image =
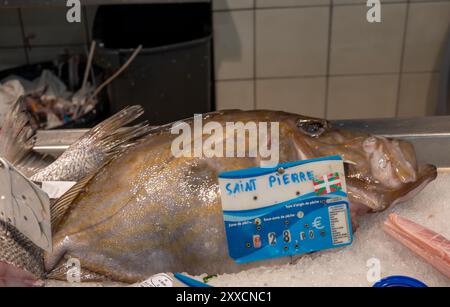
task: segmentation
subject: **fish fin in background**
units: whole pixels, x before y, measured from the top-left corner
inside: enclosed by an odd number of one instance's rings
[[[35,136],[36,130],[32,128],[28,115],[24,108],[23,97],[21,95],[13,105],[11,109],[6,116],[0,132],[0,155],[9,161],[18,169],[28,177],[44,168],[54,161],[50,156],[44,156],[32,150],[35,142]]]
[[[31,127],[29,119],[23,106],[23,102],[24,96],[18,98],[14,104],[13,104],[11,109],[7,114],[0,133],[0,154],[10,162],[15,165],[26,157],[32,149],[34,144],[35,130]]]
[[[142,115],[144,111],[141,106],[136,105],[124,109],[99,124],[90,130],[73,144],[53,163],[33,176],[31,179],[38,182],[49,181],[77,181],[86,176],[102,165],[112,157],[119,154],[129,147],[137,143],[140,138],[148,134],[151,129],[146,122],[130,127],[123,127],[132,122]]]
[[[384,225],[384,231],[397,240],[416,254],[422,258],[447,277],[450,278],[450,240],[435,232],[396,214],[390,214]]]

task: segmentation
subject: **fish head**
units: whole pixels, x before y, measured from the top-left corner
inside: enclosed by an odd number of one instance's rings
[[[406,201],[416,194],[438,175],[434,165],[418,165],[413,145],[408,141],[367,134],[362,132],[339,129],[332,127],[331,123],[323,119],[311,118],[292,114],[287,121],[290,128],[294,133],[289,134],[297,154],[296,159],[311,159],[326,156],[339,155],[344,160],[349,199],[363,211],[381,211],[396,203]]]

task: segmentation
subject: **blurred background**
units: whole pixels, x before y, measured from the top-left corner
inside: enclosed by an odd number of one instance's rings
[[[108,85],[104,95],[108,106],[98,111],[104,115],[117,111],[123,106],[138,103],[144,105],[149,121],[158,124],[218,109],[275,109],[331,119],[341,119],[443,115],[448,113],[450,0],[381,0],[381,23],[369,23],[366,18],[368,8],[365,0],[260,0],[166,1],[162,0],[118,1],[82,1],[81,23],[68,23],[66,1],[28,1],[4,1],[0,13],[0,74],[3,79],[18,72],[17,68],[27,66],[39,71],[41,63],[61,61],[70,66],[70,55],[80,55],[81,59],[86,58],[93,38],[97,43],[93,64],[104,80],[121,66],[140,43],[144,48],[123,74]],[[79,76],[81,80],[85,61],[80,60]]]

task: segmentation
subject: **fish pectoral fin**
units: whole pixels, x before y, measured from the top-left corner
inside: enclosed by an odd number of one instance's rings
[[[105,120],[93,128],[86,134],[79,139],[75,145],[79,143],[86,143],[86,140],[96,148],[100,148],[105,155],[111,156],[136,143],[137,140],[146,135],[152,130],[147,123],[143,122],[134,126],[125,128],[126,125],[131,123],[142,115],[144,111],[142,107],[138,105],[134,105],[123,109],[109,118]]]
[[[51,213],[51,218],[52,232],[55,233],[59,225],[65,216],[68,210],[76,198],[83,192],[85,187],[89,182],[96,174],[96,172],[94,172],[82,179],[78,182],[63,195],[51,205],[50,209]]]

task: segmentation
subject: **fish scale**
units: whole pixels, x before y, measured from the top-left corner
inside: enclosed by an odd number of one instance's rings
[[[25,271],[35,275],[39,278],[43,278],[45,275],[43,268],[43,251],[12,226],[0,220],[0,249],[1,253],[0,260],[0,267],[2,262],[8,264],[12,264],[25,270]],[[32,279],[32,274],[29,278]]]

